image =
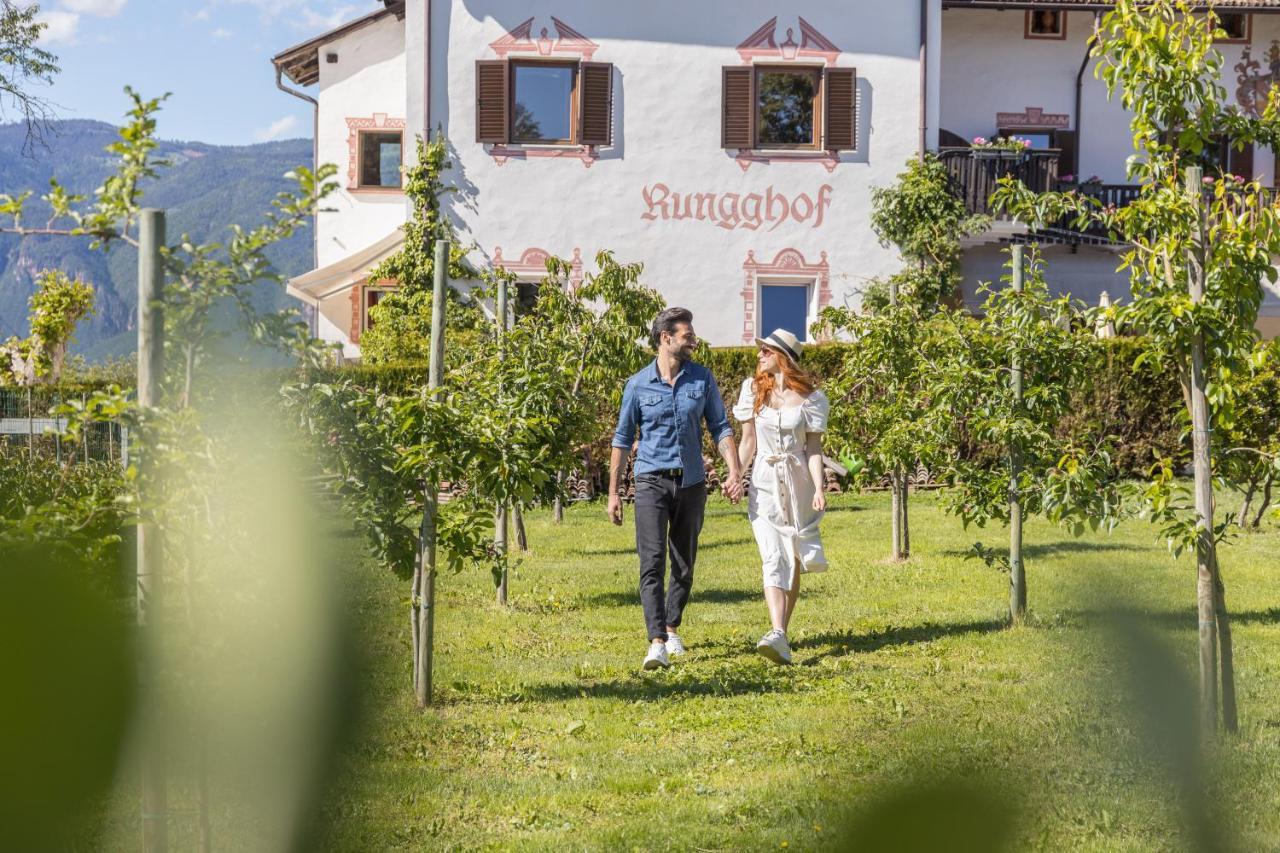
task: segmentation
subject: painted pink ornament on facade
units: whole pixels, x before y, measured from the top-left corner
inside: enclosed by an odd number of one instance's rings
[[[821,227],[832,200],[833,186],[822,184],[814,197],[803,192],[790,196],[777,192],[771,184],[763,193],[674,193],[664,182],[642,187],[642,197],[645,207],[640,218],[647,221],[697,220],[711,223],[727,230],[737,229],[772,232],[787,222],[808,226],[815,229]]]
[[[359,156],[359,136],[362,131],[399,131],[402,135],[407,123],[404,118],[390,118],[387,113],[376,113],[368,117],[349,117],[345,119],[348,130],[349,157],[347,190],[369,192],[371,188],[361,188],[358,180]],[[390,187],[371,190],[377,192],[399,192],[401,187]]]
[[[1023,112],[997,112],[997,126],[1003,128],[1014,128],[1023,129],[1038,128],[1067,130],[1070,125],[1070,116],[1066,114],[1053,114],[1044,112],[1043,108],[1027,106]]]
[[[791,282],[810,283],[817,287],[817,307],[819,311],[828,306],[832,298],[829,264],[826,251],[820,252],[820,260],[810,265],[799,250],[794,248],[785,248],[776,255],[771,263],[760,263],[755,258],[754,251],[749,251],[744,265],[744,285],[741,294],[744,299],[743,344],[752,344],[757,335],[756,309],[758,288],[761,278],[776,278]]]
[[[544,249],[532,247],[523,251],[517,261],[504,258],[502,249],[499,245],[493,250],[492,267],[504,269],[523,281],[541,281],[548,275],[546,264],[553,254]],[[584,279],[584,266],[580,249],[575,247],[569,260],[570,272],[568,283],[570,290],[576,291]]]
[[[787,27],[785,39],[780,43],[775,39],[778,28],[778,17],[774,16],[738,45],[737,50],[743,63],[749,65],[756,59],[791,62],[798,58],[820,58],[833,65],[843,51],[802,17],[798,18],[800,41],[796,43],[793,28]]]
[[[506,58],[511,54],[534,54],[544,57],[559,54],[579,56],[583,61],[590,61],[599,46],[595,43],[556,17],[551,15],[552,27],[557,35],[551,39],[548,27],[542,27],[537,38],[532,35],[535,18],[532,17],[518,25],[501,38],[491,43],[490,48],[501,58]]]

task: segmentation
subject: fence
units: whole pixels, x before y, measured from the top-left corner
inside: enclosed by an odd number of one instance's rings
[[[69,401],[86,399],[89,393],[46,387],[0,388],[0,450],[7,453],[21,452],[55,458],[60,462],[72,463],[92,460],[127,461],[129,431],[117,423],[85,423],[79,441],[72,441],[67,435],[67,419],[53,414],[57,407]]]

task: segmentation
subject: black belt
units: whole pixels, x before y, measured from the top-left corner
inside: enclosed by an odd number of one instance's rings
[[[647,472],[644,473],[675,479],[681,479],[683,475],[683,469],[677,469],[664,469]]]

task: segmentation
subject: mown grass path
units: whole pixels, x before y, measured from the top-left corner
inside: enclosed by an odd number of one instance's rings
[[[367,701],[363,723],[342,760],[337,786],[326,803],[329,847],[340,850],[513,848],[662,850],[819,849],[835,845],[845,821],[894,789],[954,775],[988,785],[1016,811],[1017,848],[1162,851],[1186,844],[1177,798],[1161,761],[1142,749],[1142,726],[1126,714],[1121,675],[1130,655],[1102,633],[1103,611],[1122,606],[1138,611],[1127,619],[1151,626],[1189,667],[1195,652],[1194,564],[1171,559],[1144,522],[1077,539],[1042,522],[1027,527],[1030,624],[1006,629],[1007,577],[964,555],[975,540],[1004,545],[1004,530],[966,531],[927,495],[913,497],[912,558],[906,564],[888,564],[889,506],[885,495],[838,496],[823,525],[831,572],[807,579],[791,630],[797,665],[779,669],[754,654],[754,642],[768,627],[756,553],[743,508],[711,500],[683,635],[691,651],[667,672],[640,672],[645,647],[630,512],[622,529],[607,524],[601,505],[575,505],[558,528],[544,512],[528,519],[531,552],[511,580],[513,607],[496,607],[490,577],[477,571],[441,578],[437,657],[438,707],[421,713],[412,706],[405,585],[370,564],[357,537],[346,537],[348,602],[367,661],[356,685]],[[1265,533],[1239,538],[1221,556],[1235,631],[1242,732],[1210,757],[1213,803],[1244,849],[1280,849],[1280,532],[1273,523]]]

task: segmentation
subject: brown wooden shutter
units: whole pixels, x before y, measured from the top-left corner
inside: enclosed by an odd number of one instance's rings
[[[607,63],[583,62],[580,67],[581,125],[579,143],[586,145],[608,146],[612,144],[612,88],[613,64]]]
[[[825,112],[824,116],[825,146],[826,150],[852,150],[856,148],[857,131],[856,108],[856,69],[828,68],[825,72],[824,86],[825,94]]]
[[[1233,146],[1230,147],[1228,160],[1229,164],[1228,170],[1231,174],[1240,176],[1249,181],[1254,179],[1254,145],[1248,141],[1240,151]]]
[[[754,147],[754,71],[753,67],[727,66],[722,69],[723,77],[722,102],[722,147],[728,149],[750,149]]]
[[[503,60],[476,61],[476,119],[477,141],[481,143],[504,144],[508,141],[509,124],[508,115],[508,82],[509,78],[508,63]]]
[[[1057,130],[1053,134],[1053,143],[1060,151],[1057,172],[1058,176],[1070,175],[1078,180],[1080,179],[1078,158],[1077,131]]]

